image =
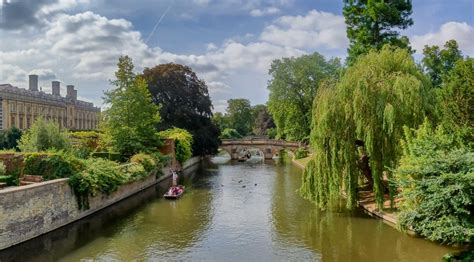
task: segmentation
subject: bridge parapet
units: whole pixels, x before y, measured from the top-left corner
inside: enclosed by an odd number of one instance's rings
[[[298,142],[290,142],[282,140],[267,139],[257,138],[252,138],[248,139],[244,138],[245,139],[223,139],[220,148],[227,151],[231,155],[232,159],[237,159],[239,155],[240,151],[245,150],[250,147],[254,147],[260,149],[264,154],[266,159],[270,159],[282,149],[288,149],[292,151],[302,147],[307,147],[303,144]]]

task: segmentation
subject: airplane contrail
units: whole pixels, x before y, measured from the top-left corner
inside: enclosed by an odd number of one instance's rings
[[[152,31],[149,35],[145,42],[146,45],[148,42],[155,32],[157,28],[161,22],[170,10],[175,1],[176,0],[173,0],[165,11],[161,16],[157,23],[155,25]]]

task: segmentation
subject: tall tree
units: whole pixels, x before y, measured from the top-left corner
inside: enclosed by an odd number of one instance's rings
[[[217,112],[213,114],[212,120],[213,122],[221,131],[227,128],[230,128],[230,125],[228,116],[227,116],[221,112]]]
[[[474,147],[474,58],[458,59],[454,66],[443,78],[444,80],[441,89],[437,90],[438,98],[438,108],[441,119],[441,125],[452,133],[456,133],[457,137],[461,138],[463,143],[472,147]]]
[[[313,102],[317,89],[325,82],[333,82],[338,78],[341,71],[341,65],[339,59],[331,59],[327,61],[323,56],[318,53],[296,57],[274,60],[269,71],[271,78],[268,84],[269,93],[268,109],[274,120],[277,130],[277,137],[289,140],[296,140],[300,141],[307,140],[310,132],[311,116],[311,110]]]
[[[312,159],[304,171],[303,182],[300,192],[302,196],[314,202],[324,209],[330,201],[339,198],[341,193],[346,192],[348,199],[347,204],[350,208],[355,205],[359,174],[363,175],[367,181],[371,183],[378,207],[381,208],[384,200],[384,187],[382,181],[384,174],[390,179],[391,172],[400,156],[399,142],[403,135],[403,126],[416,127],[422,122],[432,103],[429,81],[418,68],[408,50],[385,47],[380,51],[371,51],[362,57],[351,67],[347,71],[335,88],[324,88],[319,91],[314,103],[311,137],[311,144],[314,153]],[[388,187],[392,197],[395,189]]]
[[[444,48],[440,50],[439,46],[425,46],[423,50],[423,56],[422,63],[425,71],[428,75],[432,81],[433,87],[440,87],[442,83],[442,78],[448,74],[458,60],[462,59],[462,54],[455,40],[450,40],[445,43]]]
[[[403,48],[409,48],[409,42],[407,37],[400,37],[396,28],[401,29],[405,29],[413,24],[413,20],[410,17],[412,13],[412,7],[411,0],[344,0],[343,14],[347,25],[347,33],[350,43],[347,60],[349,64],[353,64],[359,55],[367,53],[371,49],[381,49],[383,45],[388,44]]]
[[[269,113],[267,107],[264,105],[257,105],[252,108],[253,114],[253,125],[252,129],[254,134],[260,136],[267,135],[267,130],[275,127],[275,125],[272,117]]]
[[[220,142],[218,138],[220,133],[219,128],[212,122],[212,103],[208,92],[208,88],[205,82],[197,77],[190,67],[178,64],[171,63],[158,65],[152,68],[145,68],[143,75],[147,82],[154,103],[161,106],[160,111],[162,121],[158,126],[159,130],[163,130],[176,127],[188,130],[192,135],[194,140],[193,145],[193,155],[204,155],[216,153]]]
[[[154,127],[160,122],[160,116],[158,113],[159,107],[152,103],[152,99],[147,87],[146,81],[141,76],[136,76],[133,70],[134,66],[131,58],[127,56],[120,57],[117,65],[118,69],[115,74],[116,80],[110,82],[118,88],[105,92],[104,102],[109,105],[109,109],[107,110],[104,125],[104,130],[107,136],[111,139],[111,143],[114,149],[126,156],[130,156],[137,152],[154,150],[159,144],[159,138]]]
[[[244,136],[249,134],[251,130],[252,122],[252,109],[249,100],[245,99],[230,99],[226,102],[228,102],[228,106],[226,110],[229,121],[231,128],[235,129],[240,134]]]

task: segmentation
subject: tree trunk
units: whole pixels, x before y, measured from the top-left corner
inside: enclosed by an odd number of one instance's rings
[[[369,163],[369,157],[364,153],[363,153],[357,162],[357,164],[360,170],[363,175],[367,180],[369,184],[370,188],[373,188],[373,183],[374,185],[371,169]]]

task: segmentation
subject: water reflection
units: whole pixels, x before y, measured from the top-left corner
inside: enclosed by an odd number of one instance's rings
[[[95,215],[13,248],[0,252],[0,261],[78,261],[84,259],[104,261],[116,260],[123,261],[189,260],[198,261],[405,261],[440,261],[442,255],[452,250],[424,240],[407,236],[357,210],[350,212],[338,206],[330,211],[322,212],[309,202],[300,198],[296,192],[301,182],[301,170],[281,160],[255,164],[250,162],[240,163],[233,161],[224,164],[209,164],[183,178],[182,182],[188,189],[179,201],[165,201],[162,196],[170,181],[166,181],[159,186],[150,188]]]
[[[300,171],[296,166],[277,166],[272,198],[272,220],[275,233],[275,242],[285,248],[291,245],[300,245],[312,250],[316,250],[321,256],[323,261],[440,261],[443,255],[453,250],[452,248],[443,247],[428,241],[404,235],[379,220],[370,217],[357,209],[351,212],[344,209],[344,202],[326,212],[320,211],[313,205],[299,197],[296,192],[300,184]]]

